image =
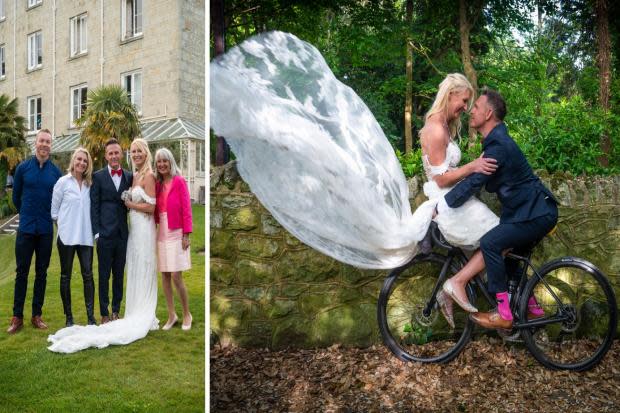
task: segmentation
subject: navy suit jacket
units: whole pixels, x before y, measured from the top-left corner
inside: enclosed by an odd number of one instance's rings
[[[461,181],[449,192],[445,196],[446,203],[453,208],[459,207],[484,186],[488,192],[496,193],[502,205],[500,223],[512,223],[523,222],[552,213],[553,208],[546,199],[550,199],[557,204],[557,200],[534,173],[521,150],[510,136],[504,123],[499,123],[486,137],[483,142],[484,157],[497,159],[498,168],[492,175],[486,175],[479,173],[472,174]]]
[[[123,191],[129,189],[132,184],[132,174],[128,171],[124,169],[118,191],[116,188],[110,174],[107,166],[93,174],[93,184],[90,191],[91,205],[91,222],[93,234],[99,234],[99,238],[110,239],[118,239],[127,240],[128,236],[127,214],[128,210],[120,197]]]

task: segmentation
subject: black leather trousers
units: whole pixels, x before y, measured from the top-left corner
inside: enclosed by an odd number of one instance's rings
[[[86,310],[88,320],[94,319],[94,283],[92,270],[93,250],[93,246],[75,245],[64,245],[58,236],[57,244],[60,260],[61,269],[60,286],[61,300],[62,298],[64,312],[67,317],[72,317],[71,302],[71,291],[70,284],[72,272],[74,255],[77,253],[84,286],[84,294]]]

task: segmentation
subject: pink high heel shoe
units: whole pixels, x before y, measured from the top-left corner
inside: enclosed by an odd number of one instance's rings
[[[441,312],[445,319],[453,330],[455,326],[453,315],[453,302],[451,298],[442,290],[436,295],[436,300],[439,306]]]

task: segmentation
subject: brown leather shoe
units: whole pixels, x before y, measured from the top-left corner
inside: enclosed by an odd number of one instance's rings
[[[119,319],[120,318],[118,313],[117,312],[113,312],[112,315],[111,320],[114,321]]]
[[[492,312],[483,313],[479,312],[470,314],[470,319],[479,325],[485,328],[492,329],[501,329],[508,330],[512,329],[513,320],[506,320],[501,317],[498,312]]]
[[[99,324],[105,324],[109,322],[110,322],[110,317],[108,316],[102,316],[101,319],[101,323]]]
[[[43,321],[41,317],[42,316],[34,316],[31,318],[31,322],[32,324],[35,328],[44,330],[48,328],[48,327]]]
[[[14,334],[18,332],[23,326],[23,318],[13,316],[9,327],[7,330],[7,333],[12,334]]]

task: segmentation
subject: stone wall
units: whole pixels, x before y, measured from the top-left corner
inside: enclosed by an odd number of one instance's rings
[[[380,288],[387,271],[360,270],[340,263],[305,246],[284,230],[250,192],[248,186],[239,177],[233,163],[211,170],[210,225],[210,295],[212,331],[224,342],[233,342],[242,346],[257,346],[274,348],[327,346],[336,343],[364,346],[380,341],[376,318],[376,303]],[[540,175],[543,180],[557,196],[561,203],[558,230],[535,251],[535,261],[540,263],[555,257],[570,255],[583,257],[596,264],[610,279],[616,291],[620,294],[620,176],[600,178],[572,178]],[[412,206],[424,200],[420,179],[414,178],[409,181]],[[481,197],[497,211],[498,205],[494,196],[484,193]]]

